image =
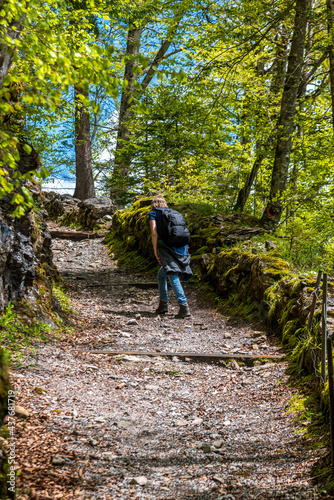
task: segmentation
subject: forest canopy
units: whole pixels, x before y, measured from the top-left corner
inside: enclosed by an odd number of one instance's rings
[[[304,258],[313,247],[319,263],[325,254],[327,265],[332,268],[334,255],[333,152],[334,53],[333,48],[334,0],[261,1],[159,0],[123,1],[91,0],[29,1],[1,0],[0,84],[1,88],[1,195],[11,192],[21,174],[17,169],[20,153],[38,155],[40,166],[36,175],[53,177],[63,171],[77,174],[75,196],[82,199],[94,196],[96,192],[109,194],[123,207],[137,195],[149,191],[162,191],[172,200],[208,205],[215,211],[251,214],[261,219],[261,223],[290,238],[291,251],[298,241]],[[29,193],[14,193],[15,215],[20,216],[30,202]]]

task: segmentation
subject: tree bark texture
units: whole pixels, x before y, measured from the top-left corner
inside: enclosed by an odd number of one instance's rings
[[[75,86],[74,89],[75,113],[75,150],[76,172],[76,185],[74,195],[78,199],[83,200],[95,197],[95,190],[92,170],[91,151],[90,126],[90,118],[89,111],[83,106],[82,102],[78,97],[78,93],[88,98],[88,92],[82,91],[79,87]]]
[[[119,202],[125,187],[124,182],[129,175],[130,169],[131,154],[127,150],[127,146],[130,140],[130,135],[128,126],[128,122],[131,118],[133,114],[131,111],[132,103],[132,98],[135,92],[134,83],[138,78],[138,74],[134,74],[135,61],[133,59],[137,57],[139,53],[142,32],[144,28],[130,28],[128,32],[126,55],[132,57],[127,62],[125,66],[124,79],[127,83],[127,88],[122,93],[119,116],[119,120],[115,158],[113,177],[113,184],[111,188],[111,198]]]
[[[277,129],[277,139],[274,164],[272,173],[269,200],[262,217],[262,223],[274,227],[280,220],[283,209],[282,195],[286,191],[292,143],[292,135],[294,128],[294,122],[296,113],[298,89],[302,74],[304,58],[304,48],[306,36],[306,31],[309,12],[309,0],[296,0],[294,28],[288,60],[288,64],[287,73],[284,86]]]
[[[9,71],[12,61],[14,55],[14,51],[8,51],[8,46],[4,43],[0,43],[0,90],[3,86],[3,82]],[[19,20],[15,20],[8,24],[8,25],[4,30],[3,36],[8,36],[13,40],[17,40],[20,38],[23,28],[23,24],[26,14],[22,14]],[[5,2],[0,2],[1,7]]]
[[[239,191],[237,200],[233,208],[234,212],[241,212],[243,211],[247,201],[253,184],[257,174],[261,166],[263,159],[267,156],[267,152],[264,145],[257,154],[251,170],[247,176],[244,186]]]
[[[334,130],[334,0],[326,0],[327,5],[328,23],[328,30],[330,37],[330,42],[329,49],[328,56],[329,54],[330,73],[331,99],[332,103],[332,112],[333,132]]]
[[[133,57],[126,63],[124,75],[124,79],[127,83],[127,88],[122,93],[119,117],[119,122],[116,147],[113,179],[110,196],[118,203],[123,203],[127,188],[127,181],[130,171],[130,166],[132,155],[128,148],[131,137],[129,130],[129,121],[133,116],[131,109],[133,105],[132,97],[139,97],[146,89],[154,77],[155,69],[164,58],[171,44],[171,40],[162,41],[161,45],[154,59],[150,65],[141,83],[141,91],[134,89],[134,82],[139,78],[139,73],[134,74],[135,61],[133,61],[139,54],[141,38],[143,27],[139,28],[129,29],[128,33],[126,54]]]
[[[268,152],[272,150],[274,137],[272,133],[265,142],[263,141],[262,145],[256,145],[256,156],[251,170],[248,174],[244,185],[239,191],[237,200],[233,208],[234,212],[243,212],[251,191],[255,179],[263,161],[268,156]],[[283,87],[286,72],[287,54],[287,50],[288,40],[286,36],[282,36],[281,42],[278,46],[277,52],[276,54],[275,69],[270,89],[270,93],[273,95],[277,95]],[[270,119],[275,120],[275,115]]]

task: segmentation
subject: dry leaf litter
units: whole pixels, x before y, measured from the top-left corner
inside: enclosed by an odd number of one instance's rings
[[[13,371],[12,379],[18,393],[17,403],[29,411],[29,418],[18,414],[16,435],[19,499],[99,499],[103,500],[130,499],[220,500],[257,499],[317,499],[316,490],[311,482],[310,469],[318,454],[306,448],[292,415],[285,413],[292,393],[287,384],[286,363],[280,362],[251,367],[240,366],[233,360],[228,367],[180,359],[126,354],[110,355],[76,351],[101,350],[105,351],[182,352],[268,355],[281,353],[275,343],[264,332],[255,330],[245,322],[221,315],[202,299],[193,284],[186,289],[192,315],[191,319],[175,320],[173,316],[179,308],[171,295],[169,314],[163,317],[153,315],[158,301],[156,288],[137,288],[151,282],[153,278],[119,269],[101,239],[74,241],[55,239],[53,245],[55,261],[68,287],[68,294],[76,314],[72,331],[51,342],[39,345],[35,355],[27,355],[20,369]]]

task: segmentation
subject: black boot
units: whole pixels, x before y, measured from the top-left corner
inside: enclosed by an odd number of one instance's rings
[[[164,314],[168,312],[168,303],[166,301],[160,300],[159,303],[159,305],[155,312],[157,314]]]
[[[189,317],[191,316],[188,304],[183,304],[185,305],[180,305],[180,307],[179,311],[177,315],[175,315],[175,318],[182,318]]]

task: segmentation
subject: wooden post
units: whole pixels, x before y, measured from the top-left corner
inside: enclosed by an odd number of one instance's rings
[[[334,474],[334,397],[333,374],[333,358],[332,351],[333,347],[332,342],[332,338],[330,335],[327,339],[328,366],[328,373],[329,395],[330,417],[331,444],[331,452],[332,470],[332,474]]]
[[[308,322],[308,333],[311,334],[312,328],[312,324],[314,315],[315,307],[316,307],[317,295],[316,291],[319,287],[321,282],[322,272],[323,271],[319,270],[316,284],[315,288],[315,292],[313,296],[313,299],[311,307],[310,314]]]
[[[313,298],[307,326],[306,338],[309,338],[312,332],[313,328],[313,321],[314,315],[317,299],[317,293],[320,286],[322,274],[322,273],[321,269],[320,271],[319,269],[317,279],[314,292],[313,293]],[[305,355],[305,350],[303,350],[301,356],[299,364],[299,371],[301,371],[303,367],[304,363]]]
[[[323,273],[323,286],[322,309],[322,330],[321,353],[321,380],[324,385],[326,378],[326,348],[327,326],[327,273]]]

